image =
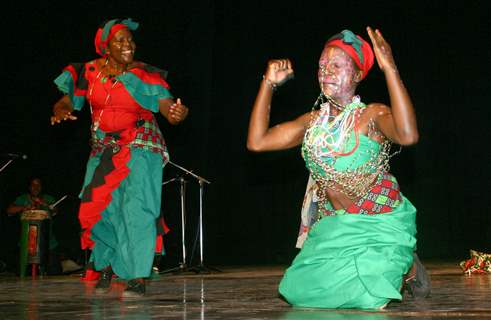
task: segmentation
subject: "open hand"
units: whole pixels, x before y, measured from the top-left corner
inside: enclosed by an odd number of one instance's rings
[[[76,116],[72,115],[72,111],[67,107],[62,106],[64,105],[60,105],[56,107],[55,107],[53,112],[54,112],[53,116],[51,116],[50,120],[52,125],[59,123],[61,123],[61,121],[72,120],[76,120],[77,118]]]
[[[382,71],[393,70],[397,70],[390,45],[388,43],[384,38],[381,33],[378,29],[372,30],[372,27],[367,27],[367,31],[372,43],[373,48],[376,59],[379,67]]]

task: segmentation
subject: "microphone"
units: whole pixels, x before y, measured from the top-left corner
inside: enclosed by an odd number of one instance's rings
[[[5,153],[1,156],[11,159],[20,159],[25,160],[29,157],[25,154],[15,153]]]

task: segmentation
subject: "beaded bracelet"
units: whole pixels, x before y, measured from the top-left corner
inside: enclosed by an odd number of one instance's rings
[[[274,83],[268,79],[263,75],[262,77],[263,79],[266,83],[272,90],[272,91],[276,91],[277,89],[277,84]]]

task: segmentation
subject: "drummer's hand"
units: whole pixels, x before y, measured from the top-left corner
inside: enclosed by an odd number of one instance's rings
[[[288,59],[274,59],[269,61],[268,60],[268,65],[266,71],[264,75],[264,79],[270,82],[274,85],[279,86],[281,85],[293,77],[294,71],[293,72],[291,61]]]
[[[34,197],[30,198],[32,199],[32,206],[33,206],[37,207],[41,205],[46,204],[44,200],[42,198],[38,197]]]

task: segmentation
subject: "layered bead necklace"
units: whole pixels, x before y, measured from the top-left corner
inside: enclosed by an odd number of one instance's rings
[[[95,79],[91,84],[89,91],[89,103],[91,114],[93,114],[92,99],[93,90],[96,82],[100,80],[103,85],[103,87],[106,92],[106,96],[104,104],[104,107],[108,105],[110,101],[111,97],[111,91],[116,85],[119,81],[116,75],[107,74],[109,75],[103,75],[103,72],[106,68],[108,66],[109,60],[107,57],[104,64],[98,73]],[[104,108],[103,107],[97,118],[95,118],[91,129],[95,132],[99,128],[100,124],[101,118],[104,112]],[[112,79],[112,84],[108,91],[104,86],[108,79]],[[126,72],[122,72],[123,75]]]
[[[357,148],[358,142],[358,134],[355,130],[356,144],[351,151],[342,149],[347,147],[347,143],[351,136],[351,132],[355,127],[362,110],[367,107],[360,100],[360,96],[354,96],[350,104],[342,106],[330,97],[321,93],[315,103],[311,113],[311,120],[308,128],[306,132],[304,141],[310,146],[316,148],[316,154],[321,157],[330,157],[348,155],[352,153]],[[331,115],[331,106],[341,110],[337,116]],[[320,106],[319,114],[315,117],[315,108]]]
[[[360,115],[367,106],[360,102],[359,96],[354,96],[351,103],[341,106],[331,98],[321,93],[314,106],[309,127],[306,131],[302,148],[304,157],[313,163],[310,165],[312,178],[316,181],[318,188],[317,194],[321,205],[328,201],[327,196],[328,189],[339,191],[352,199],[360,197],[366,194],[381,173],[389,170],[389,164],[391,144],[390,140],[384,138],[378,151],[370,149],[366,150],[368,160],[358,166],[354,166],[361,154],[355,153],[359,145],[359,134],[357,130]],[[341,157],[351,155],[355,154],[347,170],[340,171],[335,168],[336,160]],[[375,124],[372,119],[369,124],[369,136],[376,133]],[[331,115],[331,106],[342,111],[336,116]],[[316,106],[320,106],[320,110],[314,113]],[[355,139],[354,146],[350,148],[353,138]],[[312,171],[312,164],[319,168]]]

